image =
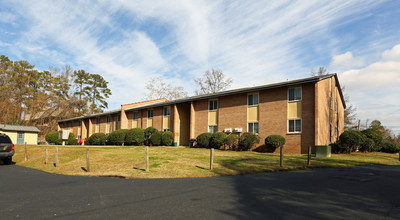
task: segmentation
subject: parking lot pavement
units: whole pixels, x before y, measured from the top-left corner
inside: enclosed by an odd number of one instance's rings
[[[343,168],[334,168],[313,170],[205,178],[155,179],[121,179],[98,177],[85,177],[57,175],[15,165],[0,165],[0,219],[44,219],[56,217],[63,219],[97,219],[101,218],[126,219],[262,219],[268,218],[287,219],[400,219],[400,166],[367,166]]]

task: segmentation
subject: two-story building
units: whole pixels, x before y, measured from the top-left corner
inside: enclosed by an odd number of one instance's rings
[[[345,103],[339,82],[336,74],[327,74],[329,75],[318,76],[283,82],[265,85],[225,91],[221,92],[190,97],[171,101],[164,99],[160,99],[122,105],[120,110],[112,111],[59,121],[59,129],[70,129],[77,138],[86,138],[95,133],[101,132],[107,134],[118,129],[142,128],[153,127],[163,131],[171,130],[174,134],[174,140],[179,145],[188,145],[191,138],[196,138],[200,133],[221,131],[227,133],[255,132],[261,139],[260,146],[267,136],[274,134],[281,135],[286,138],[285,152],[305,153],[309,146],[327,145],[336,141],[344,129],[344,113]]]

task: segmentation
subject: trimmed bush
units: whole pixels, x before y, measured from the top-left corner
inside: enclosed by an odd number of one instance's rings
[[[210,140],[212,135],[212,133],[203,133],[201,134],[196,138],[197,142],[196,147],[203,148],[209,148],[210,144]]]
[[[59,132],[57,131],[52,131],[54,132],[49,132],[45,137],[46,141],[50,144],[58,144],[58,145],[62,143],[62,140],[58,139],[59,135]]]
[[[153,134],[157,132],[158,130],[155,128],[153,127],[149,127],[144,130],[145,139],[145,143],[146,145],[150,145],[151,144],[150,142],[150,138],[152,135]]]
[[[162,145],[167,146],[171,146],[173,144],[173,140],[174,136],[172,132],[170,131],[165,131],[167,132],[163,132],[162,137]]]
[[[238,150],[242,151],[246,151],[251,150],[254,146],[254,145],[259,143],[259,137],[255,134],[250,132],[246,132],[242,134],[239,139],[239,145]]]
[[[346,153],[350,153],[355,151],[357,147],[365,143],[366,139],[367,139],[365,135],[360,132],[356,131],[345,131],[340,135],[339,140],[340,148],[344,148]]]
[[[373,129],[367,129],[360,132],[363,134],[368,138],[373,140],[374,141],[374,145],[371,151],[380,151],[383,146],[384,142],[381,132],[377,131]]]
[[[270,151],[273,152],[277,149],[275,148],[282,147],[285,143],[285,138],[283,136],[279,135],[269,135],[265,140],[265,145],[268,150],[272,150]]]
[[[393,143],[389,143],[387,142],[383,144],[382,152],[389,153],[398,153],[400,149],[400,147],[397,145]]]
[[[107,136],[105,135],[107,134],[101,133],[96,133],[92,135],[87,139],[87,143],[90,145],[105,145]]]
[[[222,132],[216,132],[211,135],[210,142],[210,148],[220,149],[220,148],[223,144],[226,137],[226,134]]]
[[[162,137],[163,133],[162,131],[158,131],[154,133],[150,136],[149,140],[151,145],[152,146],[160,146],[162,142]]]
[[[126,134],[125,139],[126,144],[130,145],[139,146],[143,145],[145,140],[144,133],[144,129],[140,128],[135,128],[128,130]]]
[[[66,139],[66,144],[69,145],[78,145],[78,140],[74,138],[74,134],[72,133],[70,133],[68,139],[67,141]]]
[[[127,134],[128,130],[126,129],[118,129],[120,130],[113,131],[113,132],[109,134],[108,139],[108,144],[115,145],[124,145],[125,141],[126,132]]]
[[[227,136],[226,137],[224,141],[224,144],[228,146],[232,151],[232,149],[236,149],[238,146],[238,142],[239,136],[236,134],[231,134]]]

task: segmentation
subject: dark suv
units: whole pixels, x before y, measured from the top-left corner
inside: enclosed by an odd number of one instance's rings
[[[12,160],[12,156],[15,154],[14,145],[8,135],[0,133],[0,160],[3,160],[3,163],[7,165],[11,164]]]

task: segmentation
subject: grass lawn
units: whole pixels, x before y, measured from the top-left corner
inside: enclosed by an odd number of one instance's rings
[[[164,147],[150,147],[149,151],[150,169],[147,173],[145,170],[145,147],[90,147],[90,172],[85,172],[86,162],[86,148],[78,146],[70,146],[66,147],[58,146],[59,158],[59,164],[55,167],[55,146],[27,146],[28,160],[24,161],[24,145],[16,145],[16,152],[12,160],[18,165],[42,170],[47,172],[70,175],[101,176],[110,176],[132,178],[167,178],[190,177],[209,177],[216,176],[246,174],[287,170],[295,170],[328,167],[339,167],[380,164],[393,165],[400,165],[398,155],[383,153],[358,153],[334,155],[330,158],[318,158],[312,157],[311,167],[306,167],[307,155],[293,154],[288,154],[284,156],[284,168],[279,167],[279,153],[236,152],[230,151],[215,150],[214,159],[214,170],[210,172],[209,167],[210,149],[205,149]],[[44,165],[46,148],[48,149],[49,155],[49,163]]]

